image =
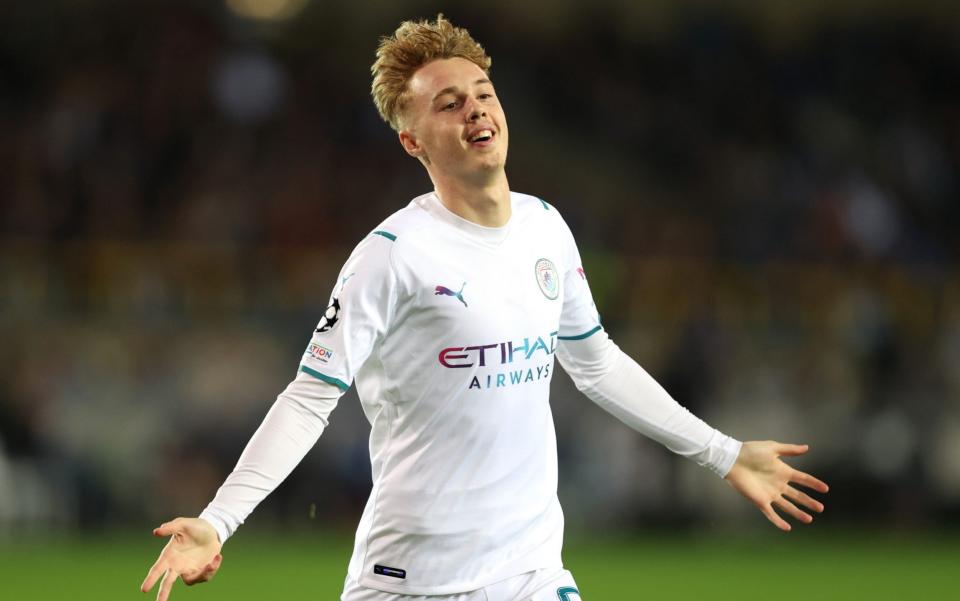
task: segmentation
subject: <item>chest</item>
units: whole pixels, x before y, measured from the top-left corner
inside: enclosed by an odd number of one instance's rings
[[[475,244],[445,241],[429,253],[424,253],[410,277],[409,300],[401,317],[407,326],[431,333],[434,340],[474,346],[499,343],[503,341],[543,338],[547,342],[557,332],[563,301],[563,274],[566,269],[559,243],[542,236],[517,237],[496,248]]]

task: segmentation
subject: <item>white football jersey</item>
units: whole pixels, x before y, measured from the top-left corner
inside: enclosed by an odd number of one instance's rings
[[[463,592],[534,569],[560,567],[564,519],[557,498],[556,438],[548,396],[558,340],[586,338],[602,330],[571,232],[554,207],[532,196],[511,192],[512,217],[504,228],[485,228],[454,215],[430,192],[388,218],[358,245],[341,271],[330,301],[304,355],[300,370],[345,390],[355,381],[365,414],[372,427],[370,441],[373,487],[359,525],[349,573],[362,586],[404,594],[430,595]]]

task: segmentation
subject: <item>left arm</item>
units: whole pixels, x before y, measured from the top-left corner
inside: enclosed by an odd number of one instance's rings
[[[601,407],[635,430],[724,477],[731,469],[741,449],[741,443],[711,427],[678,403],[639,365],[614,344],[605,331],[601,330],[583,340],[560,340],[556,355],[565,371],[570,375],[578,389]]]
[[[772,523],[785,531],[791,527],[774,511],[774,507],[805,523],[812,522],[812,517],[797,507],[797,503],[819,514],[824,506],[790,484],[794,483],[825,493],[828,485],[814,477],[795,470],[779,459],[780,455],[797,455],[806,452],[806,446],[788,445],[770,441],[741,443],[711,427],[679,404],[640,366],[613,343],[602,328],[573,235],[566,223],[560,218],[558,236],[565,240],[564,271],[563,275],[564,297],[558,333],[557,358],[579,389],[600,406],[634,429],[659,442],[674,452],[685,456],[714,471],[759,508]]]
[[[822,504],[789,484],[795,483],[826,493],[827,485],[814,477],[794,469],[779,459],[780,455],[798,455],[806,452],[806,445],[787,445],[771,441],[742,443],[709,426],[678,403],[640,366],[613,343],[604,331],[600,331],[584,339],[560,341],[556,356],[578,388],[601,407],[634,429],[659,442],[674,452],[692,459],[723,477],[739,492],[758,507],[768,520],[782,530],[790,530],[791,526],[774,511],[774,506],[804,523],[810,523],[813,518],[797,507],[796,503],[818,513],[823,511]]]

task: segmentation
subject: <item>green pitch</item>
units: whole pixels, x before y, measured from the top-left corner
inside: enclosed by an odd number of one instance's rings
[[[713,537],[672,537],[657,535],[614,540],[569,540],[564,561],[576,577],[585,601],[644,600],[668,601],[713,600],[837,601],[926,599],[941,600],[957,598],[956,568],[960,565],[960,536],[829,534],[796,531],[786,536],[776,532],[735,540]],[[129,534],[40,542],[0,543],[0,570],[4,600],[88,600],[153,599],[156,591],[143,596],[137,588],[163,543],[150,537],[148,527],[140,538]],[[351,544],[348,536],[313,533],[287,537],[242,531],[228,544],[222,569],[212,583],[187,588],[178,582],[171,599],[196,601],[269,599],[333,601],[339,598]]]

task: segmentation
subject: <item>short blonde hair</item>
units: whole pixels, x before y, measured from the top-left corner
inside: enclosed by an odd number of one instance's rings
[[[480,67],[488,77],[492,61],[481,45],[474,40],[466,29],[456,27],[439,13],[435,21],[403,21],[392,36],[381,38],[371,70],[373,77],[371,92],[375,104],[381,117],[396,131],[400,130],[400,117],[409,98],[408,81],[419,68],[436,59],[462,58],[470,61]]]

